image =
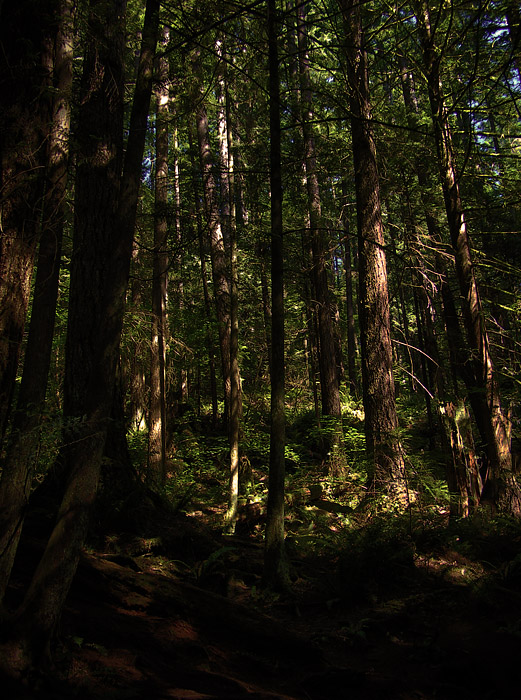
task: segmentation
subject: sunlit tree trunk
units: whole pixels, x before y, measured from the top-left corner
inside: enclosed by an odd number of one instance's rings
[[[388,492],[404,504],[408,499],[403,452],[397,433],[398,426],[392,360],[390,317],[386,260],[375,146],[371,123],[372,118],[369,91],[367,60],[364,44],[360,6],[351,0],[339,0],[346,33],[345,49],[350,93],[350,103],[358,229],[360,334],[365,428],[367,451],[373,470],[371,477],[373,489]]]
[[[10,437],[0,483],[0,600],[1,601],[8,581],[23,522],[38,454],[41,414],[44,406],[51,355],[58,288],[66,194],[70,116],[70,91],[72,83],[73,19],[73,5],[71,0],[62,0],[56,37],[50,34],[48,51],[44,52],[50,82],[54,82],[55,88],[52,104],[52,117],[47,147],[46,189],[43,203],[42,224],[37,267],[23,373],[15,411],[13,415]]]

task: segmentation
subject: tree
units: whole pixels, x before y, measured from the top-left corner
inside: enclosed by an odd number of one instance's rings
[[[13,397],[30,294],[35,254],[37,248],[42,202],[45,165],[46,142],[50,120],[50,96],[51,89],[45,44],[47,36],[54,36],[56,32],[56,20],[53,6],[48,7],[32,0],[24,0],[18,3],[8,3],[0,5],[0,87],[3,96],[0,117],[0,216],[1,220],[0,255],[0,441],[4,436]],[[24,27],[24,40],[20,42],[19,27]]]
[[[125,4],[108,4],[99,0],[92,0],[89,7],[87,48],[82,79],[83,101],[78,127],[79,161],[76,183],[76,216],[67,343],[64,446],[63,451],[67,481],[54,528],[21,605],[12,619],[12,639],[4,647],[13,667],[21,670],[44,663],[50,657],[50,642],[77,567],[80,551],[86,536],[90,513],[96,497],[106,436],[113,406],[120,339],[128,278],[147,121],[152,87],[153,62],[158,30],[159,2],[148,0],[143,27],[143,37],[122,177],[123,61]],[[86,325],[92,334],[87,344],[84,334]]]
[[[69,0],[65,0],[56,7],[56,36],[50,33],[43,57],[47,64],[48,81],[55,85],[47,147],[46,181],[37,268],[23,373],[12,423],[0,485],[0,552],[0,601],[8,582],[22,527],[32,484],[34,469],[37,459],[41,417],[44,407],[50,361],[57,301],[68,167],[68,142],[70,122],[70,93],[72,82],[73,7]]]
[[[289,574],[284,541],[285,438],[285,392],[284,315],[284,283],[283,220],[282,213],[283,193],[282,189],[279,64],[277,40],[278,30],[276,0],[267,0],[268,63],[270,119],[270,179],[271,201],[271,304],[272,317],[271,338],[272,343],[270,372],[271,380],[271,418],[269,484],[265,541],[264,578],[266,585],[278,589],[286,589],[289,584]]]
[[[154,228],[152,288],[152,312],[151,335],[149,432],[149,458],[147,478],[156,489],[164,488],[166,477],[166,335],[167,323],[166,314],[168,271],[168,147],[169,134],[168,129],[169,105],[168,60],[165,56],[160,56],[158,62],[156,96],[156,154],[155,177]],[[161,43],[163,49],[168,45],[169,30],[164,27]]]
[[[512,473],[510,442],[511,428],[508,417],[502,405],[496,373],[494,366],[480,294],[475,274],[470,242],[456,170],[451,129],[442,89],[440,71],[441,53],[439,49],[437,34],[439,27],[432,24],[430,7],[426,2],[416,5],[416,11],[426,73],[438,159],[439,171],[451,241],[454,252],[456,269],[459,284],[466,336],[471,353],[468,364],[473,376],[473,385],[469,397],[477,424],[486,449],[490,472],[490,497],[497,509],[521,516],[521,492]]]
[[[322,414],[330,416],[341,417],[339,386],[339,375],[337,366],[327,265],[328,247],[322,222],[321,203],[316,161],[315,146],[312,130],[313,110],[309,60],[307,42],[306,11],[305,2],[297,5],[297,25],[302,122],[305,158],[304,162],[309,212],[309,232],[312,252],[314,289],[317,308],[319,340],[319,360],[322,406]]]
[[[414,161],[414,172],[420,187],[420,198],[428,234],[424,240],[414,219],[412,201],[408,215],[411,241],[410,245],[413,250],[417,294],[418,336],[425,355],[421,355],[422,363],[425,367],[425,383],[433,393],[433,397],[437,403],[437,414],[441,443],[445,455],[447,482],[451,496],[450,511],[453,517],[466,517],[478,504],[482,487],[470,424],[471,420],[465,401],[458,391],[458,377],[462,378],[468,387],[473,383],[466,370],[467,357],[450,282],[449,268],[444,255],[441,237],[441,227],[437,216],[432,185],[432,175],[427,168],[430,160],[424,148],[418,148],[420,120],[420,111],[412,73],[409,69],[406,56],[399,54],[400,79],[408,124],[417,149]],[[454,390],[451,395],[447,389],[448,385],[442,370],[443,364],[433,318],[435,307],[429,270],[432,264],[436,273],[441,294],[441,307],[449,353],[449,362],[454,380]],[[425,259],[427,245],[434,251],[434,262]],[[424,393],[429,398],[428,389]]]
[[[346,66],[348,83],[355,179],[358,232],[360,337],[361,345],[363,399],[365,415],[365,430],[368,455],[373,469],[371,476],[373,488],[389,492],[404,503],[408,499],[403,452],[397,432],[398,428],[392,361],[391,332],[386,260],[375,144],[371,125],[372,121],[365,40],[362,25],[362,14],[360,6],[350,0],[338,0],[344,21]]]
[[[225,528],[228,533],[234,533],[237,515],[239,488],[239,466],[240,420],[242,412],[242,404],[238,350],[239,344],[237,242],[237,231],[235,197],[234,163],[232,147],[232,129],[230,121],[230,103],[228,86],[227,53],[224,41],[218,40],[216,50],[220,60],[220,71],[218,83],[218,126],[221,172],[220,180],[221,182],[222,216],[229,257],[230,323],[230,387],[228,425],[228,433],[230,452],[229,503],[225,519]]]
[[[204,101],[202,79],[202,69],[200,51],[195,49],[192,60],[193,67],[198,83],[198,94],[194,97],[196,122],[200,164],[203,182],[204,211],[211,262],[215,304],[218,328],[225,402],[225,412],[226,424],[229,417],[231,381],[230,376],[230,293],[229,272],[219,206],[218,194],[213,169],[213,161],[207,112]]]

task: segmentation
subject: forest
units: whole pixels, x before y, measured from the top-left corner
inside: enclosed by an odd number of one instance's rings
[[[521,325],[521,10],[513,0],[102,0],[0,0],[0,682],[7,699],[206,698],[269,700],[510,698],[521,681]]]

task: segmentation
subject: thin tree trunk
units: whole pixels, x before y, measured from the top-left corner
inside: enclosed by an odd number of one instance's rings
[[[272,325],[271,400],[270,462],[263,578],[266,585],[276,589],[286,589],[289,585],[289,573],[284,541],[285,425],[284,309],[283,234],[282,206],[283,202],[281,162],[280,95],[277,33],[276,0],[267,0],[270,125],[270,178],[271,200],[271,229]]]
[[[240,421],[242,412],[239,361],[238,354],[239,342],[238,303],[237,237],[234,183],[234,166],[232,150],[226,63],[227,58],[224,44],[220,42],[216,50],[224,63],[219,78],[218,102],[219,106],[218,114],[221,174],[222,209],[230,260],[230,395],[228,430],[230,453],[229,502],[225,520],[225,531],[229,534],[234,533],[237,515],[239,488],[239,461]]]
[[[260,266],[260,280],[264,326],[268,361],[268,369],[271,365],[271,354],[272,350],[271,333],[271,320],[272,316],[271,311],[269,283],[267,273],[267,267],[269,260],[266,246],[258,240],[255,249],[255,254]]]
[[[172,158],[174,204],[174,239],[173,243],[174,253],[172,263],[172,268],[174,279],[174,300],[179,313],[179,317],[183,324],[185,305],[185,287],[183,277],[183,232],[181,224],[181,198],[178,129],[175,125],[173,133],[173,149]],[[188,372],[186,366],[185,356],[183,356],[177,378],[178,392],[181,403],[187,403],[189,399],[188,382]],[[168,324],[166,324],[165,333],[168,333]],[[168,339],[165,335],[165,345]]]
[[[142,335],[137,334],[130,347],[124,369],[124,375],[128,386],[129,404],[128,414],[130,424],[134,430],[140,431],[146,428],[149,404],[147,393],[145,370],[145,364],[148,369],[148,363],[144,358],[146,353],[143,349],[147,341]],[[143,281],[135,274],[130,284],[128,308],[130,317],[143,313]],[[132,255],[132,269],[139,269],[142,252],[138,245],[134,243]]]
[[[319,357],[322,403],[322,414],[330,416],[341,417],[339,385],[339,378],[334,337],[330,292],[327,265],[327,254],[328,244],[323,231],[320,193],[317,170],[314,138],[311,125],[313,118],[313,111],[307,38],[306,16],[305,3],[300,3],[297,7],[297,27],[300,73],[300,80],[302,115],[302,124],[305,154],[305,172],[308,198],[310,235],[313,264],[313,278],[317,307],[319,338]]]
[[[358,383],[358,379],[356,369],[356,357],[357,349],[356,334],[354,312],[355,308],[354,304],[353,285],[353,268],[351,248],[351,237],[348,217],[345,203],[342,209],[342,220],[344,232],[343,249],[344,253],[343,258],[343,264],[345,276],[347,327],[348,380],[351,395],[355,398],[359,396]]]
[[[230,294],[229,273],[215,181],[207,115],[203,97],[201,93],[202,81],[199,52],[195,51],[193,58],[194,73],[199,81],[196,99],[198,103],[194,105],[196,120],[200,162],[203,179],[203,190],[206,225],[208,230],[215,304],[218,324],[224,390],[225,410],[225,421],[228,422],[229,417],[231,384],[230,375],[230,334],[231,330],[230,313]]]
[[[165,359],[166,311],[168,274],[168,162],[169,150],[168,146],[169,134],[168,126],[169,106],[168,59],[163,56],[158,59],[156,98],[156,153],[154,238],[153,259],[152,295],[151,349],[150,366],[150,398],[148,460],[147,480],[154,489],[161,490],[165,486],[166,476],[166,365]],[[163,49],[167,46],[169,39],[169,29],[164,27],[161,42]]]
[[[515,0],[512,2],[508,2],[505,12],[507,20],[509,36],[512,48],[512,55],[514,64],[517,70],[518,78],[521,82],[521,12],[518,4]]]
[[[200,195],[196,178],[194,175],[193,182],[197,232],[199,247],[199,254],[201,265],[201,273],[206,321],[206,342],[208,354],[208,363],[212,411],[212,426],[216,427],[218,419],[218,401],[215,357],[216,353],[211,328],[213,322],[212,307],[207,278],[206,253],[200,201]],[[190,152],[193,155],[193,141],[190,126],[188,132]],[[195,174],[196,168],[192,158],[192,169]]]

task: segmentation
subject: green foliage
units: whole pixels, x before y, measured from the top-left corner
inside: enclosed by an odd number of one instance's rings
[[[132,429],[127,432],[127,442],[132,463],[135,465],[146,465],[148,452],[148,431]]]

